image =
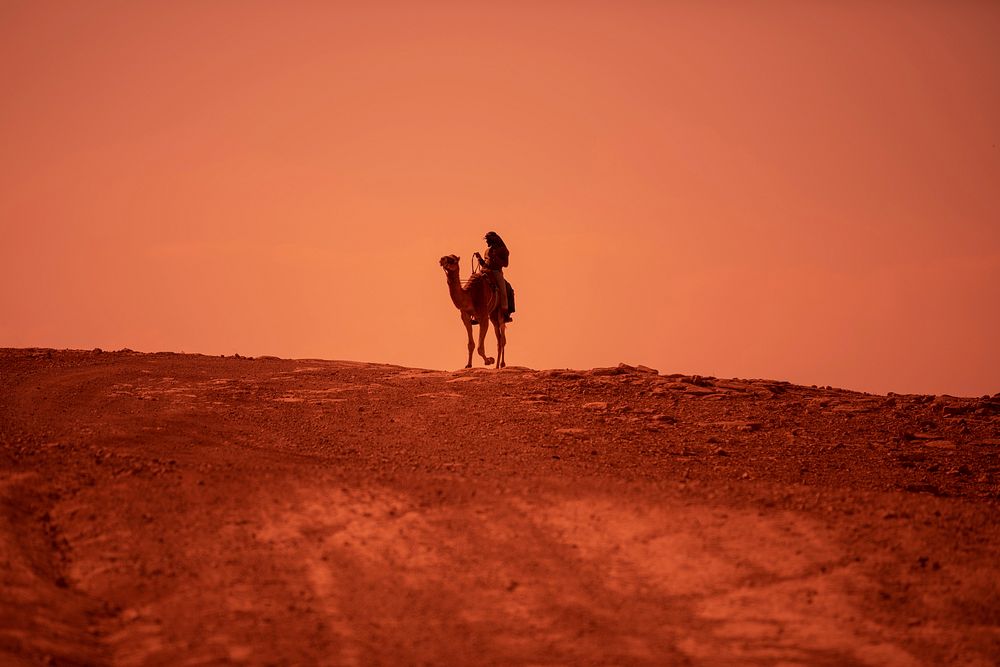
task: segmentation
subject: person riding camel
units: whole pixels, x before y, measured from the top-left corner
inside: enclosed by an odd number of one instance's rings
[[[475,256],[480,266],[490,271],[497,288],[500,302],[500,309],[506,323],[512,321],[510,314],[513,310],[508,308],[508,293],[507,284],[503,274],[503,269],[509,265],[509,251],[502,239],[495,231],[489,231],[484,237],[488,245],[485,259],[477,252]]]

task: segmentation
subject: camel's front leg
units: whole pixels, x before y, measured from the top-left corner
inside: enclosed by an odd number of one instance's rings
[[[463,323],[467,332],[468,342],[468,359],[465,368],[472,368],[472,358],[475,347],[472,331],[471,316],[464,312],[461,313]]]
[[[478,318],[480,325],[479,333],[478,352],[484,361],[485,365],[490,365],[494,363],[494,359],[491,357],[487,357],[485,351],[485,338],[489,329],[489,317],[480,316]]]

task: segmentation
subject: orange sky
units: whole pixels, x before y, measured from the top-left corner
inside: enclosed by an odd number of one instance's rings
[[[518,312],[508,334],[508,363],[539,368],[641,363],[669,372],[779,379],[873,391],[979,394],[1000,391],[1000,5],[993,2],[272,2],[6,2],[0,4],[0,345],[177,351],[364,360],[453,369],[465,364],[464,332],[437,261],[443,254],[461,254],[464,273],[486,230],[498,230],[512,250],[508,277],[518,289]]]

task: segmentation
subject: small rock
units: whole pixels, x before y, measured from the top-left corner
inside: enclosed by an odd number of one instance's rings
[[[592,376],[614,376],[623,374],[629,372],[620,366],[618,367],[609,367],[595,368],[585,372],[586,374]]]
[[[722,421],[718,422],[715,422],[715,425],[721,428],[729,430],[734,430],[746,432],[754,432],[760,430],[762,425],[760,422],[744,421]]]
[[[714,395],[718,393],[714,388],[710,388],[698,385],[692,385],[694,384],[684,386],[684,392],[686,395],[703,396]]]
[[[953,441],[947,440],[928,440],[921,443],[925,446],[940,449],[945,449],[952,450],[956,449],[956,445]]]
[[[933,434],[918,432],[916,433],[904,432],[902,436],[903,440],[935,440],[940,439],[940,436]]]

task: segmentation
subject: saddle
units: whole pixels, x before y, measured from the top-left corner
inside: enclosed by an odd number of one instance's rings
[[[515,312],[515,295],[514,290],[510,282],[505,280],[506,286],[508,308],[506,312],[506,321],[511,321],[509,316]],[[497,296],[498,286],[491,271],[481,271],[480,273],[489,285],[495,296]],[[479,324],[474,316],[471,323],[474,325]]]

